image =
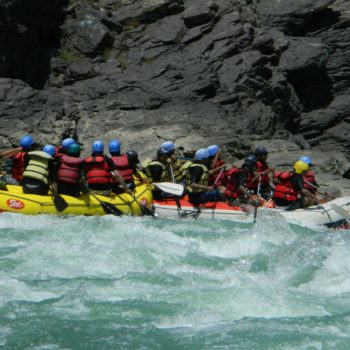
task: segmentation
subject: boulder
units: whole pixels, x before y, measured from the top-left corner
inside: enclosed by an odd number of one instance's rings
[[[314,70],[320,70],[325,69],[329,55],[327,46],[317,39],[303,38],[288,38],[288,48],[282,52],[278,68],[281,71],[289,75],[294,73],[300,72],[304,74]]]
[[[335,0],[295,0],[291,1],[287,0],[260,0],[257,6],[257,14],[261,23],[265,26],[275,28],[287,34],[291,34],[291,35],[300,33],[311,20],[314,15],[324,10],[335,2]]]
[[[71,51],[77,51],[82,54],[87,56],[92,57],[102,53],[104,49],[112,46],[114,39],[109,30],[105,25],[101,23],[101,19],[93,14],[82,10],[77,13],[77,18],[73,18],[67,19],[62,27],[62,31],[65,38],[64,45]]]
[[[212,2],[204,0],[187,0],[185,4],[185,9],[182,15],[186,27],[190,28],[210,22],[215,16],[217,8]]]
[[[112,11],[113,19],[121,23],[126,26],[132,27],[136,26],[140,23],[151,23],[155,22],[161,18],[181,12],[183,10],[183,6],[184,0],[139,0],[131,3],[127,3],[123,6],[119,7],[114,11]]]

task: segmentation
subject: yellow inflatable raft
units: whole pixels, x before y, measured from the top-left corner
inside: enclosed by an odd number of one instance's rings
[[[0,190],[0,212],[11,212],[20,213],[28,215],[46,214],[67,215],[105,215],[106,213],[103,207],[103,203],[114,206],[120,214],[127,215],[142,215],[144,210],[141,207],[152,208],[152,188],[147,184],[136,185],[134,195],[125,194],[113,195],[109,197],[98,195],[85,194],[78,198],[64,195],[60,195],[68,205],[64,210],[59,212],[55,206],[53,195],[42,196],[29,194],[24,194],[21,186],[7,185],[7,190]]]

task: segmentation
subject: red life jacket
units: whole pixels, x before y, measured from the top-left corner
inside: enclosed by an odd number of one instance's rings
[[[317,187],[318,187],[316,182],[315,175],[312,171],[308,171],[303,177],[305,181],[304,184],[305,189],[309,190],[310,192],[315,193],[317,190],[316,186]],[[306,181],[307,181],[315,186],[313,186],[309,185]]]
[[[279,179],[280,174],[282,174],[282,172],[280,171],[275,171],[274,174],[274,179],[277,180]]]
[[[86,172],[87,184],[108,184],[112,182],[112,178],[111,171],[110,167],[106,161],[104,156],[91,156],[86,158],[84,162],[84,168]]]
[[[262,163],[264,162],[257,161],[256,164],[256,169],[259,174],[267,170],[268,170],[269,167],[267,162]],[[261,176],[261,185],[268,185],[270,181],[270,179],[268,174]]]
[[[64,151],[62,146],[56,146],[55,149],[55,153],[54,157],[59,156],[67,153],[64,152]]]
[[[252,180],[254,177],[254,175],[253,174],[249,174],[247,181],[246,187],[249,189],[253,190],[257,190],[259,185],[259,178],[257,178],[257,180],[253,182]],[[257,161],[256,164],[256,170],[259,174],[267,170],[268,169],[268,165],[267,162],[262,163],[264,162]],[[269,175],[264,175],[260,177],[260,186],[269,185],[270,179],[269,180]]]
[[[126,183],[132,183],[133,181],[133,174],[134,172],[130,165],[127,155],[123,154],[124,155],[120,155],[111,157],[119,174],[123,177]]]
[[[75,185],[79,185],[80,175],[80,167],[83,161],[83,159],[60,154],[59,158],[61,162],[60,166],[58,170],[58,182],[68,183],[71,184]]]
[[[12,166],[12,177],[17,180],[20,181],[22,180],[23,176],[24,168],[25,164],[24,159],[27,152],[19,152],[14,156]]]
[[[218,186],[225,186],[227,179],[226,173],[223,171],[221,174],[220,173],[221,171],[220,169],[217,173],[213,174],[210,176],[208,181],[209,185],[213,185],[215,182],[216,181],[216,184]],[[218,159],[213,168],[214,169],[221,166],[225,164],[224,160]],[[217,182],[216,180],[217,178],[218,178]],[[219,177],[219,173],[220,175]]]
[[[246,184],[245,183],[246,188],[248,188],[250,190],[257,190],[258,186],[258,181],[253,182],[254,174],[249,173],[247,177]]]
[[[226,188],[227,189],[226,193],[227,197],[229,197],[237,199],[239,196],[239,195],[236,191],[238,183],[237,182],[237,175],[243,171],[243,170],[239,168],[234,167],[232,168],[226,172],[227,179]]]
[[[274,176],[279,180],[279,185],[278,183],[275,187],[273,199],[284,199],[291,202],[296,201],[300,192],[301,191],[296,191],[290,179],[294,174],[294,172],[282,172],[278,174],[278,177]]]

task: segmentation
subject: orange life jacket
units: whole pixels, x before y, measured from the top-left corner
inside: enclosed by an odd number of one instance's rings
[[[279,182],[275,187],[273,199],[284,199],[291,202],[296,201],[300,192],[301,191],[296,191],[290,179],[294,174],[294,172],[280,172],[282,173],[275,174],[275,178],[278,179]]]
[[[19,152],[14,156],[12,166],[12,177],[18,181],[21,181],[23,177],[24,168],[25,164],[24,160],[27,153],[28,152]]]
[[[133,181],[133,176],[134,172],[130,165],[127,155],[123,154],[124,155],[112,156],[111,158],[113,161],[118,172],[124,179],[126,183],[132,183]]]
[[[61,162],[60,166],[58,170],[58,182],[68,183],[71,184],[75,185],[79,185],[80,175],[80,167],[83,161],[83,159],[66,155],[60,154],[59,158]]]
[[[104,156],[91,156],[86,158],[84,162],[84,167],[86,172],[87,184],[108,184],[112,182],[111,170],[109,165],[106,161]]]

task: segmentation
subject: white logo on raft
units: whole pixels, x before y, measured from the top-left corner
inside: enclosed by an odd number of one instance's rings
[[[24,208],[25,206],[25,205],[22,201],[14,199],[8,199],[6,203],[7,203],[7,204],[10,208],[17,209],[19,210]]]

